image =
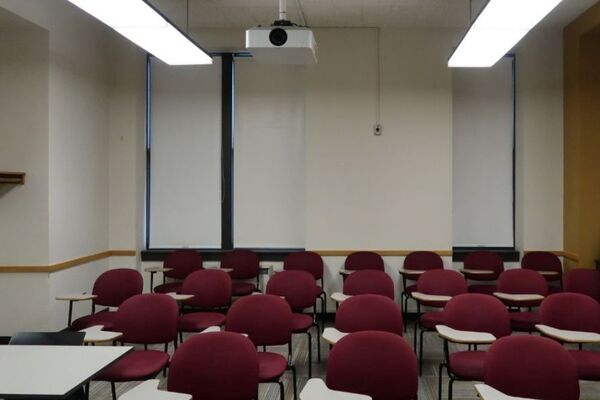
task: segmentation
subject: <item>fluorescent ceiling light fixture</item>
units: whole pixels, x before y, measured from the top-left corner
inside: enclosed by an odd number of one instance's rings
[[[448,61],[448,67],[491,67],[517,44],[522,38],[563,0],[489,0],[472,25]]]
[[[195,42],[171,23],[153,7],[144,0],[67,0],[109,26],[134,43],[161,60],[170,65],[187,65],[212,64],[212,58]]]

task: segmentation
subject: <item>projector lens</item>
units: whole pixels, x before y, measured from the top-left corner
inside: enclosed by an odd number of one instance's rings
[[[276,28],[270,31],[269,38],[270,42],[275,46],[280,46],[284,45],[287,41],[288,37],[286,32],[284,29],[280,28]]]

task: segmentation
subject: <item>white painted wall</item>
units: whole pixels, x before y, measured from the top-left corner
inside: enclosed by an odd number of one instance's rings
[[[47,263],[48,259],[48,117],[48,35],[46,31],[24,21],[18,29],[7,30],[0,27],[0,171],[17,171],[26,173],[26,184],[21,186],[0,184],[0,265],[33,265]]]
[[[453,42],[451,32],[443,30],[421,31],[387,29],[381,30],[381,76],[382,98],[381,119],[384,134],[380,137],[373,136],[373,126],[376,121],[377,77],[377,31],[373,29],[332,29],[315,31],[320,50],[319,64],[308,69],[306,117],[306,216],[308,248],[449,249],[451,245],[451,138],[451,75],[444,62]]]
[[[563,73],[562,30],[534,30],[520,43],[516,50],[517,86],[517,205],[517,244],[519,249],[536,250],[551,250],[562,249],[563,227]]]

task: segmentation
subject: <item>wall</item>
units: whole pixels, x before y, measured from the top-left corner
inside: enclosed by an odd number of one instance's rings
[[[46,127],[39,136],[23,135],[23,145],[15,149],[33,155],[39,165],[23,165],[33,177],[22,189],[27,190],[39,189],[36,194],[27,194],[26,201],[39,201],[43,210],[36,216],[40,229],[46,229],[45,242],[37,246],[22,238],[5,252],[11,259],[0,260],[2,265],[51,265],[75,258],[107,251],[113,245],[117,249],[136,249],[141,243],[137,230],[141,219],[137,204],[141,203],[137,197],[142,191],[138,169],[140,156],[135,149],[141,143],[135,134],[143,134],[143,92],[144,58],[127,44],[120,54],[112,47],[117,35],[66,2],[1,0],[0,6],[47,31],[46,91],[44,111],[33,114],[47,117]],[[1,302],[0,319],[11,321],[0,329],[0,336],[20,330],[64,329],[68,303],[54,301],[54,297],[60,293],[90,291],[92,283],[99,274],[113,265],[135,266],[135,258],[103,258],[55,273],[7,274],[2,276],[3,295],[7,298],[16,298],[26,291],[36,293],[18,305],[22,312],[16,314],[12,302]],[[119,154],[120,131],[133,127],[129,154]],[[109,212],[112,190],[112,199],[121,196],[133,218],[122,218],[123,212],[117,205]],[[141,90],[125,100],[122,93],[141,82]],[[122,160],[123,174],[113,171],[111,180],[111,161]],[[137,79],[124,80],[118,74],[129,68]],[[75,317],[89,311],[89,304],[75,307]],[[42,187],[37,183],[37,167],[44,173]],[[30,73],[21,80],[36,82],[38,74]],[[133,52],[140,63],[122,56]],[[117,219],[128,226],[125,233],[118,226]],[[139,109],[137,114],[124,107],[131,104]],[[123,180],[127,180],[127,190],[122,190]],[[15,221],[10,227],[20,226]],[[113,240],[108,238],[113,231]],[[113,154],[109,153],[111,143]]]
[[[0,99],[1,142],[0,149],[0,171],[26,171],[26,184],[21,186],[0,185],[0,265],[33,265],[47,262],[49,254],[48,231],[48,78],[49,39],[47,31],[7,13],[7,20],[17,21],[13,27],[0,26]]]
[[[519,250],[561,250],[563,230],[562,218],[563,208],[563,111],[562,104],[563,100],[562,35],[561,30],[539,29],[531,31],[515,50],[516,56],[517,107],[516,114],[517,143],[516,150],[516,243]]]
[[[600,88],[598,81],[600,70],[600,56],[597,49],[597,44],[600,37],[600,4],[597,4],[565,28],[564,35],[565,100],[564,104],[565,116],[564,120],[565,126],[564,138],[565,142],[564,197],[564,249],[579,255],[578,265],[588,267],[593,266],[593,260],[600,258],[600,206],[600,170],[597,162],[600,149],[600,136],[597,131],[600,120],[598,115]]]

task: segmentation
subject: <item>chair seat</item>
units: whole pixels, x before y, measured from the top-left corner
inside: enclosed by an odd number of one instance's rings
[[[541,319],[538,312],[511,312],[509,314],[511,325],[512,330],[532,332],[536,330],[535,325],[541,323]]]
[[[420,320],[420,324],[423,329],[428,330],[436,330],[435,326],[445,324],[445,320],[443,312],[431,311],[433,312],[427,312],[421,315]]]
[[[155,350],[137,350],[129,353],[119,360],[101,372],[101,374],[94,380],[118,382],[141,380],[152,378],[168,365],[169,359],[168,354],[164,352]]]
[[[162,284],[155,287],[153,291],[156,293],[172,293],[170,292],[180,293],[181,291],[182,286],[182,282],[170,282],[168,283]]]
[[[470,285],[468,289],[470,293],[475,293],[493,295],[493,293],[497,291],[496,286],[497,285],[491,284],[476,284],[474,285]]]
[[[195,312],[185,314],[179,317],[178,326],[178,331],[187,332],[199,332],[211,326],[220,326],[224,324],[226,319],[225,315],[219,313],[207,312]]]
[[[284,373],[287,368],[287,361],[285,357],[280,354],[271,352],[258,352],[259,370],[259,380],[262,382],[268,382],[278,380],[280,376]]]
[[[233,282],[232,287],[232,295],[235,296],[243,296],[250,295],[256,289],[255,285],[251,283],[241,282]]]
[[[308,315],[300,313],[294,313],[292,316],[292,332],[297,333],[305,332],[312,326],[313,322],[313,318]]]
[[[72,330],[80,330],[88,328],[97,325],[103,325],[103,330],[112,330],[115,316],[116,312],[105,311],[94,314],[89,315],[79,318],[72,322]]]
[[[461,379],[466,380],[476,380],[483,381],[484,375],[484,360],[486,352],[484,351],[463,351],[450,354],[450,364],[452,372]]]
[[[600,380],[600,352],[596,351],[582,350],[570,350],[569,352],[574,359],[576,364],[579,377],[579,379],[585,380],[598,381]]]

